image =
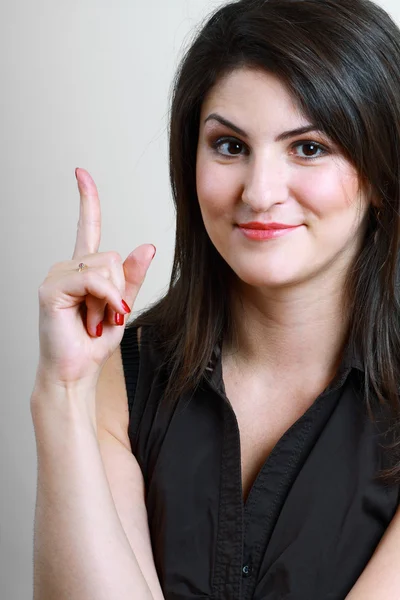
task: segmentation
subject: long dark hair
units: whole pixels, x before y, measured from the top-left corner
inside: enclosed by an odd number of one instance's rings
[[[389,447],[395,457],[400,447],[399,431],[400,407],[398,388],[400,347],[399,308],[396,291],[397,260],[399,243],[400,77],[400,30],[384,10],[368,0],[241,0],[220,7],[207,19],[182,59],[173,84],[170,123],[170,176],[176,213],[176,234],[174,259],[169,288],[165,295],[133,319],[128,327],[152,326],[170,374],[164,398],[173,405],[180,395],[196,388],[211,358],[215,345],[222,337],[229,341],[235,339],[235,325],[230,311],[229,293],[234,274],[212,244],[204,226],[197,197],[195,172],[200,110],[205,96],[221,77],[240,67],[255,67],[276,75],[285,83],[304,114],[333,140],[356,169],[361,181],[375,197],[378,210],[370,205],[362,248],[348,273],[346,289],[351,314],[349,340],[359,347],[364,364],[363,393],[370,416],[374,419],[373,402],[390,408]],[[388,482],[400,483],[400,459],[396,458],[378,477]]]

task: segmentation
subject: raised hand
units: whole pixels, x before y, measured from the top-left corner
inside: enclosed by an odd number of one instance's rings
[[[98,253],[101,236],[101,211],[97,188],[90,174],[83,169],[75,169],[80,195],[80,211],[75,248],[71,260],[54,264],[39,289],[39,326],[40,356],[37,374],[53,383],[66,386],[82,383],[95,384],[103,365],[121,342],[124,329],[124,315],[131,310],[155,252],[155,247],[150,244],[139,245],[124,261],[116,251]],[[81,262],[88,267],[78,271]]]

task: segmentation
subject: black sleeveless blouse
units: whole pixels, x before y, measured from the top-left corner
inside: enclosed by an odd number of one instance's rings
[[[366,566],[396,511],[399,501],[400,486],[387,486],[373,479],[377,470],[388,466],[386,451],[382,450],[384,421],[373,424],[367,414],[361,391],[363,374],[362,362],[347,348],[336,378],[280,439],[262,467],[244,505],[242,496],[239,430],[236,417],[224,390],[220,349],[218,344],[201,383],[194,393],[181,398],[173,411],[164,406],[163,393],[168,377],[150,327],[142,327],[139,357],[136,327],[127,327],[124,332],[121,348],[130,412],[129,433],[132,450],[142,470],[146,488],[146,505],[155,564],[165,600],[344,600]]]

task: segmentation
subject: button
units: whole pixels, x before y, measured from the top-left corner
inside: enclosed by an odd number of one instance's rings
[[[245,577],[249,577],[251,574],[252,569],[250,564],[247,564],[243,566],[242,571],[242,576]]]

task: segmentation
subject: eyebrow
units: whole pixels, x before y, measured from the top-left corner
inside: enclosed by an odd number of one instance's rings
[[[276,137],[275,142],[283,141],[294,136],[301,135],[312,131],[319,132],[320,130],[315,124],[312,124],[291,130],[287,131],[280,134]],[[243,137],[248,138],[248,134],[242,129],[237,126],[228,120],[216,113],[212,113],[205,119],[204,124],[210,120],[214,120],[231,129]]]

